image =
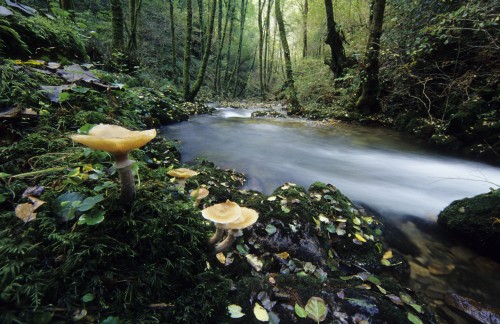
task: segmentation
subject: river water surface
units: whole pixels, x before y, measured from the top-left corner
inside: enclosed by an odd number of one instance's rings
[[[409,261],[412,266],[412,278],[426,278],[414,283],[418,288],[427,289],[431,286],[438,292],[428,293],[439,305],[441,296],[451,289],[484,301],[496,295],[500,288],[499,268],[498,264],[477,256],[461,246],[452,245],[416,228],[414,223],[404,222],[403,217],[409,215],[434,223],[440,210],[455,200],[480,194],[500,185],[500,169],[489,165],[443,155],[413,143],[413,139],[388,130],[341,123],[322,125],[309,121],[290,119],[250,118],[253,109],[218,108],[213,115],[193,116],[189,121],[167,126],[162,129],[163,136],[182,141],[182,162],[189,163],[198,158],[206,158],[221,167],[233,169],[246,174],[248,181],[244,187],[268,194],[285,182],[292,182],[305,187],[316,181],[333,184],[354,201],[362,204],[382,215],[390,215],[393,222],[409,235],[422,253]],[[474,287],[466,288],[466,281],[478,281],[483,284],[474,283]]]

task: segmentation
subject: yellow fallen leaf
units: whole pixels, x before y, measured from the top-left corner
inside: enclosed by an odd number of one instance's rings
[[[355,233],[355,235],[356,239],[357,239],[362,242],[367,242],[367,241],[361,234],[357,233]]]
[[[33,206],[33,211],[35,211],[37,209],[42,205],[46,203],[46,202],[42,200],[32,196],[29,196],[28,199],[32,202]]]
[[[288,259],[289,257],[289,253],[285,251],[285,252],[278,253],[275,255],[282,259]]]
[[[258,321],[267,322],[269,321],[269,316],[266,310],[258,303],[256,303],[253,310],[254,314]]]
[[[263,262],[256,256],[252,254],[247,254],[245,257],[252,267],[257,271],[261,271],[263,266]]]
[[[225,253],[219,252],[221,253],[217,253],[216,256],[217,259],[220,263],[225,264],[226,258],[224,254]]]
[[[35,219],[36,219],[36,213],[34,213],[34,209],[35,210],[33,205],[29,203],[22,203],[24,204],[19,204],[15,209],[15,215],[26,223]]]
[[[382,258],[383,259],[387,260],[388,259],[392,258],[393,256],[392,250],[389,250],[385,252]]]

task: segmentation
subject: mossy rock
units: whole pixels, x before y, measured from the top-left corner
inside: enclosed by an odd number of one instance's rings
[[[483,194],[470,198],[454,201],[438,215],[438,224],[445,228],[464,244],[473,248],[479,253],[488,255],[499,261],[500,259],[498,252],[500,249],[500,190],[496,189],[488,193]]]

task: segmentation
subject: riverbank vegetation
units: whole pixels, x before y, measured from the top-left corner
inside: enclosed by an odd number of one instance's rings
[[[0,220],[0,304],[1,322],[61,323],[72,321],[113,323],[217,321],[270,322],[346,321],[435,322],[434,314],[418,293],[405,288],[409,266],[401,255],[384,247],[382,223],[353,204],[333,186],[315,182],[309,189],[286,183],[269,196],[240,189],[245,176],[231,170],[221,170],[207,160],[189,167],[199,172],[181,189],[168,172],[180,166],[180,144],[158,136],[143,148],[131,151],[133,177],[137,186],[136,199],[127,206],[120,203],[117,171],[109,154],[73,143],[68,135],[88,133],[96,123],[119,125],[132,130],[156,129],[165,124],[187,120],[190,115],[211,112],[203,101],[246,99],[288,103],[288,113],[315,119],[338,119],[382,124],[410,132],[438,146],[499,163],[498,62],[498,10],[493,1],[468,2],[432,1],[420,4],[374,0],[371,6],[363,1],[264,0],[218,1],[50,1],[28,0],[22,3],[8,1],[0,3]],[[225,254],[216,256],[206,242],[214,227],[201,219],[200,209],[229,199],[259,212],[259,219]],[[201,206],[194,206],[189,191],[205,186],[211,193]]]

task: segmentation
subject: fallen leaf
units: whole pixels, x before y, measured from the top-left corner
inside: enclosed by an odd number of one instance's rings
[[[263,262],[256,256],[252,254],[247,254],[245,257],[252,267],[257,271],[261,271],[263,266]]]
[[[275,255],[282,259],[286,259],[285,260],[289,258],[289,253],[285,251],[285,252],[278,253]]]
[[[216,256],[217,259],[221,264],[225,264],[226,258],[224,254],[225,253],[219,252],[221,253],[217,253]]]
[[[39,209],[38,208],[42,205],[46,203],[46,202],[35,197],[31,196],[27,198],[32,202],[33,206],[33,210]]]
[[[253,310],[255,317],[260,321],[265,322],[269,321],[269,316],[266,310],[258,303],[256,303]]]
[[[386,259],[384,260],[392,258],[393,256],[392,250],[389,250],[385,252],[382,258],[382,259]]]
[[[362,242],[364,243],[368,241],[361,235],[362,234],[356,233],[355,234],[356,239],[357,239]]]
[[[227,308],[230,314],[230,317],[233,318],[240,318],[244,316],[246,314],[241,312],[242,310],[241,306],[233,304],[232,304],[227,307]]]
[[[32,204],[28,203],[22,203],[24,204],[19,204],[15,209],[15,213],[18,218],[19,218],[25,223],[29,222],[35,219],[36,219],[36,213],[34,213],[35,208]]]
[[[327,313],[327,309],[324,301],[322,298],[312,296],[308,301],[305,307],[305,309],[309,317],[315,321],[318,322],[325,320]]]

